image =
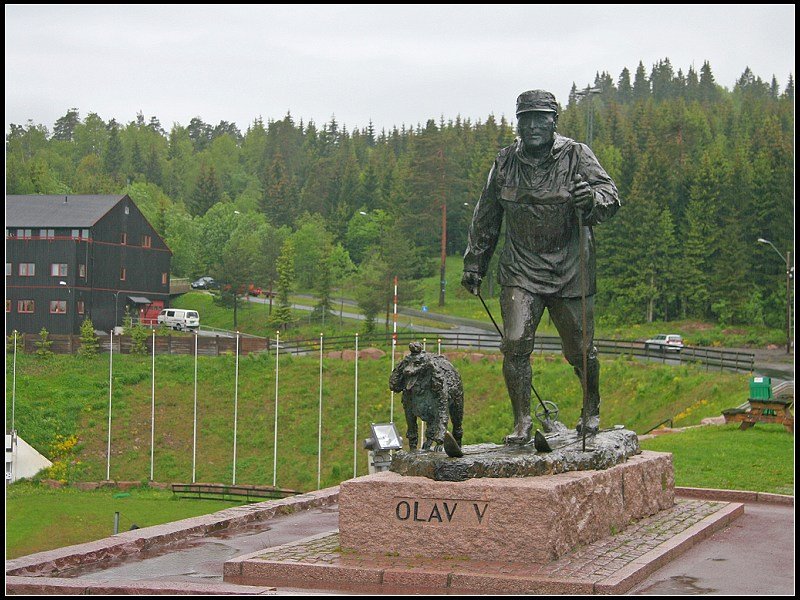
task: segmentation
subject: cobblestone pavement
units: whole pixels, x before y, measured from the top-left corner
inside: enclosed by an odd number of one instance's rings
[[[480,562],[454,558],[450,560],[385,556],[367,557],[341,552],[338,533],[319,536],[312,540],[296,542],[259,555],[255,560],[273,563],[294,564],[300,566],[312,565],[409,570],[419,572],[444,570],[454,573],[479,573],[483,576],[521,577],[526,579],[573,580],[589,585],[608,579],[655,549],[727,505],[723,502],[678,499],[674,507],[639,521],[616,534],[587,545],[553,562],[541,565]]]

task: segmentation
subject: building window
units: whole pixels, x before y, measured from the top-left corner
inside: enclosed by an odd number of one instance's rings
[[[17,237],[21,239],[30,239],[32,236],[32,230],[30,229],[17,229]]]
[[[72,229],[71,232],[71,237],[74,239],[78,239],[79,237],[80,231],[77,229]]]
[[[11,312],[12,301],[10,299],[6,299],[6,312]]]
[[[34,313],[34,309],[35,305],[34,300],[18,300],[18,307],[17,311],[20,313]]]
[[[68,270],[68,265],[65,263],[52,263],[51,266],[51,276],[56,277],[66,277]]]
[[[53,239],[54,237],[54,230],[52,229],[41,229],[40,232],[40,238],[47,239]]]
[[[86,278],[86,265],[84,264],[80,264],[78,265],[79,269],[79,277],[82,278]]]
[[[124,267],[121,268],[120,276],[120,280],[124,281],[125,279],[126,281],[126,268]]]
[[[35,275],[35,263],[20,263],[18,272],[19,276],[24,276],[31,277]]]
[[[88,239],[89,237],[89,229],[82,229],[81,232],[81,238],[84,239]]]
[[[7,262],[6,265],[6,276],[11,276],[12,274],[12,263]]]
[[[127,243],[127,233],[123,232],[120,235],[120,242],[122,245],[126,245]]]
[[[51,300],[50,303],[50,313],[55,314],[62,314],[66,313],[66,300]]]
[[[127,215],[129,214],[129,206],[126,205],[124,208],[124,214]]]
[[[78,301],[77,302],[77,313],[82,315],[85,311],[85,308],[84,301],[80,300]]]
[[[150,248],[152,244],[152,239],[150,235],[143,235],[142,242],[142,246],[146,248]]]
[[[164,272],[163,274],[162,272],[162,285],[167,285],[168,281],[168,273]]]

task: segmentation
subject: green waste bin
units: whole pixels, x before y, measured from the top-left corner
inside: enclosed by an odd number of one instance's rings
[[[771,378],[769,377],[759,376],[750,378],[750,400],[768,400],[772,399]]]

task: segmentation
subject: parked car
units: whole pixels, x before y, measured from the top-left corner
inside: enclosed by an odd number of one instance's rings
[[[248,290],[248,294],[252,296],[260,296],[263,292],[261,288],[252,284],[250,284]]]
[[[215,289],[219,287],[216,281],[211,277],[207,276],[203,276],[198,279],[190,284],[191,289]]]
[[[199,327],[200,321],[198,312],[193,310],[179,309],[163,309],[156,318],[159,325],[164,324],[180,332],[185,329],[194,330]]]
[[[645,341],[645,349],[660,349],[666,351],[680,352],[684,345],[681,335],[676,334],[659,334]]]

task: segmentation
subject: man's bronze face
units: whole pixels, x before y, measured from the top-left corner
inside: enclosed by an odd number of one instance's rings
[[[534,153],[549,147],[553,142],[557,118],[555,113],[542,111],[531,111],[520,114],[518,124],[518,132],[522,140],[524,148],[526,152]]]

